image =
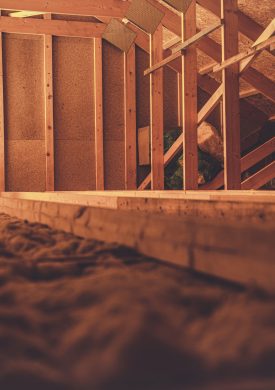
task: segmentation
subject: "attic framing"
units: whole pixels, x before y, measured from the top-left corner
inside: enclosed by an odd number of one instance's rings
[[[114,18],[125,24],[127,28],[136,34],[135,41],[124,55],[124,97],[125,143],[124,153],[125,167],[125,190],[145,190],[151,185],[151,190],[164,190],[164,169],[181,150],[185,150],[183,163],[184,177],[184,190],[198,190],[197,128],[220,103],[223,107],[224,169],[224,180],[218,179],[219,187],[214,182],[207,185],[209,189],[220,188],[223,184],[226,190],[257,189],[263,185],[263,178],[269,179],[275,173],[273,164],[255,174],[253,180],[241,182],[242,164],[240,145],[240,126],[239,109],[240,99],[255,93],[260,93],[275,103],[275,83],[252,66],[255,55],[274,46],[275,20],[265,29],[237,9],[237,1],[192,0],[186,12],[182,13],[165,6],[163,1],[147,0],[150,4],[163,13],[163,17],[155,33],[147,33],[130,21],[124,19],[132,1],[110,0],[95,1],[91,0],[74,1],[54,0],[50,1],[40,0],[14,1],[0,0],[0,9],[24,12],[35,12],[42,15],[42,19],[0,16],[0,33],[38,34],[44,36],[45,141],[46,181],[46,191],[55,191],[55,181],[53,98],[54,100],[52,73],[52,36],[94,38],[95,144],[96,174],[96,190],[104,190],[104,133],[103,110],[102,65],[102,38],[107,25]],[[136,68],[135,48],[137,45],[150,55],[150,66],[145,72],[145,76],[150,76],[151,173],[139,184],[137,178],[137,173]],[[179,120],[183,128],[183,133],[167,153],[163,154],[163,133],[164,129],[163,106],[164,99],[163,80],[163,66],[171,67],[178,75],[178,86]],[[198,32],[196,21],[196,3],[207,9],[220,18],[218,23]],[[1,190],[5,191],[5,167],[3,89],[1,84],[0,108],[1,131],[0,136],[0,154]],[[93,16],[98,19],[98,23],[56,20],[52,19],[50,14]],[[255,42],[248,53],[238,53],[238,35],[239,31]],[[204,69],[197,69],[197,50],[202,51],[214,60],[214,64]],[[201,87],[212,95],[201,110],[197,110],[197,87]],[[162,32],[164,26],[180,38],[163,47]],[[239,83],[240,77],[252,86],[247,94],[239,95]],[[209,74],[223,70],[222,85],[209,78]],[[274,142],[269,142],[268,146],[262,145],[261,154],[265,149],[265,157],[275,151]],[[222,42],[221,46],[208,35],[217,30],[221,30]],[[3,84],[3,71],[1,71],[1,83]],[[0,71],[3,64],[0,59]],[[2,52],[2,40],[0,46]]]

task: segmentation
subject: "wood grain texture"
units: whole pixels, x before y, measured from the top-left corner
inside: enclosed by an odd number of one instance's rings
[[[150,103],[151,111],[150,115],[151,129],[151,169],[152,181],[151,190],[162,190],[164,187],[164,117],[164,82],[163,69],[159,69],[150,75]],[[156,63],[162,60],[163,52],[162,46],[163,38],[163,30],[160,24],[155,33],[151,35],[150,44],[150,66],[152,66]]]
[[[54,164],[54,134],[53,99],[53,57],[52,36],[48,35],[44,35],[44,73],[45,105],[45,126],[46,166],[46,191],[54,191],[55,187],[55,182],[54,175],[55,171]],[[49,20],[51,19],[51,15],[44,15],[44,19]]]
[[[54,20],[48,20],[29,18],[14,18],[2,16],[0,18],[0,31],[8,33],[31,34],[61,36],[79,37],[86,38],[97,37],[101,37],[106,27],[106,25],[99,23],[93,23],[72,21]]]
[[[124,102],[125,118],[125,190],[135,190],[137,187],[137,129],[136,106],[136,64],[135,45],[132,45],[128,53],[124,55],[124,70],[125,74],[124,83],[125,89],[124,96],[125,104]]]
[[[104,156],[103,133],[103,89],[102,82],[103,84],[102,67],[102,38],[94,38],[94,85],[95,117],[95,159],[96,181],[96,190],[104,190]]]
[[[0,33],[0,191],[5,191],[5,130],[4,109],[4,90],[3,69],[3,52],[2,33]],[[0,17],[1,15],[1,9],[0,11]]]
[[[182,104],[183,132],[183,149],[184,151],[183,164],[184,190],[194,190],[198,188],[198,148],[197,133],[198,119],[197,108],[198,104],[197,93],[197,53],[195,47],[190,47],[186,49],[185,54],[182,58],[182,64],[183,100]],[[182,17],[182,40],[183,42],[193,37],[196,33],[196,1],[193,0],[187,11]]]
[[[223,94],[223,127],[224,149],[225,183],[225,190],[236,190],[241,188],[240,137],[240,114],[239,91],[239,69],[238,64],[234,64],[223,70],[223,85],[224,89]],[[238,54],[238,17],[237,13],[238,9],[238,5],[237,0],[221,0],[221,15],[224,20],[224,25],[222,29],[222,60],[223,62],[235,55]]]

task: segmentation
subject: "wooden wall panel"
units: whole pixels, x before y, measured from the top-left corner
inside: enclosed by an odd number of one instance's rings
[[[93,68],[94,64],[93,59],[94,51],[93,40],[73,38],[54,38],[53,43],[54,107],[55,149],[55,178],[56,190],[91,190],[95,189],[95,155],[94,151],[95,137],[94,102],[93,73]]]
[[[43,38],[29,36],[4,34],[3,43],[4,70],[5,112],[6,163],[6,187],[7,191],[45,191],[45,159],[44,136],[44,114],[43,65]]]
[[[104,41],[103,46],[103,99],[104,121],[104,152],[105,174],[105,190],[120,190],[125,189],[125,151],[124,106],[124,53],[108,43]]]

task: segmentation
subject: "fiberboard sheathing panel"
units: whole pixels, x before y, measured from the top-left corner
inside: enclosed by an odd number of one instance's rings
[[[115,19],[112,19],[109,24],[108,24],[104,33],[103,34],[103,38],[110,43],[119,49],[127,53],[134,42],[136,38],[136,33],[135,33],[131,30],[124,24]]]
[[[95,189],[95,130],[94,107],[93,68],[94,70],[93,51],[93,39],[69,38],[60,38],[54,37],[53,42],[54,108],[55,159],[55,180],[56,190],[67,190],[65,191]]]
[[[20,191],[31,192],[40,192],[46,190],[45,185],[46,181],[45,176],[45,144],[44,140],[6,140],[5,145],[6,183],[6,191],[11,191],[16,192]]]
[[[3,56],[4,90],[5,102],[4,106],[5,112],[5,138],[12,140],[31,140],[44,139],[44,105],[43,64],[43,37],[38,38],[29,35],[3,34]]]
[[[193,0],[164,0],[165,2],[177,10],[181,12],[186,13],[186,12],[191,4]]]
[[[157,28],[164,16],[162,12],[151,4],[146,0],[133,0],[125,16],[128,20],[135,24],[146,32],[151,34],[155,32]]]
[[[125,189],[125,125],[124,118],[124,53],[104,40],[103,45],[103,103],[104,125],[104,153],[105,175],[105,188],[108,190]]]

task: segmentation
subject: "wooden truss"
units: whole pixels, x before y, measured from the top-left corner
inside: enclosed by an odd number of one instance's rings
[[[197,128],[219,104],[223,104],[223,134],[225,142],[225,169],[208,188],[219,188],[224,185],[226,189],[259,188],[274,174],[274,163],[241,184],[241,172],[249,168],[245,161],[253,161],[274,152],[274,141],[264,144],[260,149],[255,151],[256,158],[247,155],[242,160],[240,154],[240,138],[239,105],[240,99],[259,92],[275,103],[275,83],[251,66],[254,60],[263,50],[273,50],[275,45],[275,24],[274,19],[265,30],[237,8],[237,0],[192,0],[187,2],[182,13],[174,12],[158,0],[145,0],[162,15],[161,22],[155,31],[148,34],[136,25],[124,19],[131,5],[131,1],[111,0],[65,0],[0,0],[0,9],[18,11],[10,15],[18,17],[0,16],[0,32],[39,34],[44,35],[45,94],[46,173],[47,191],[54,191],[54,141],[52,70],[52,36],[67,36],[93,38],[95,65],[94,77],[95,93],[95,122],[96,190],[104,190],[103,126],[102,87],[102,37],[108,24],[115,18],[127,25],[128,29],[134,32],[136,37],[128,52],[124,54],[125,74],[125,188],[134,191],[137,187],[136,106],[135,75],[135,44],[150,54],[150,68],[144,72],[150,77],[151,137],[151,172],[139,187],[142,191],[150,186],[155,190],[162,190],[164,186],[164,169],[175,156],[184,149],[184,190],[194,190],[198,188]],[[179,89],[179,115],[182,119],[183,135],[179,137],[167,153],[163,154],[163,66],[168,66],[178,73]],[[0,64],[1,78],[0,101],[0,156],[1,190],[5,190],[4,153],[4,124],[2,54],[2,36],[0,36]],[[196,23],[196,3],[210,11],[220,18],[219,22],[199,32]],[[101,23],[53,20],[49,14],[62,14],[86,16],[95,16]],[[202,51],[214,60],[214,64],[197,72],[197,50]],[[238,53],[238,35],[239,31],[255,42],[247,52]],[[197,90],[198,86],[212,95],[203,108],[197,113]],[[163,26],[178,36],[163,47],[162,30]],[[222,46],[210,38],[209,34],[220,29],[222,36]],[[252,86],[239,95],[239,76]],[[222,71],[222,84],[218,83],[207,74]],[[44,15],[43,19],[27,19],[27,16]],[[172,5],[178,2],[166,2]]]

